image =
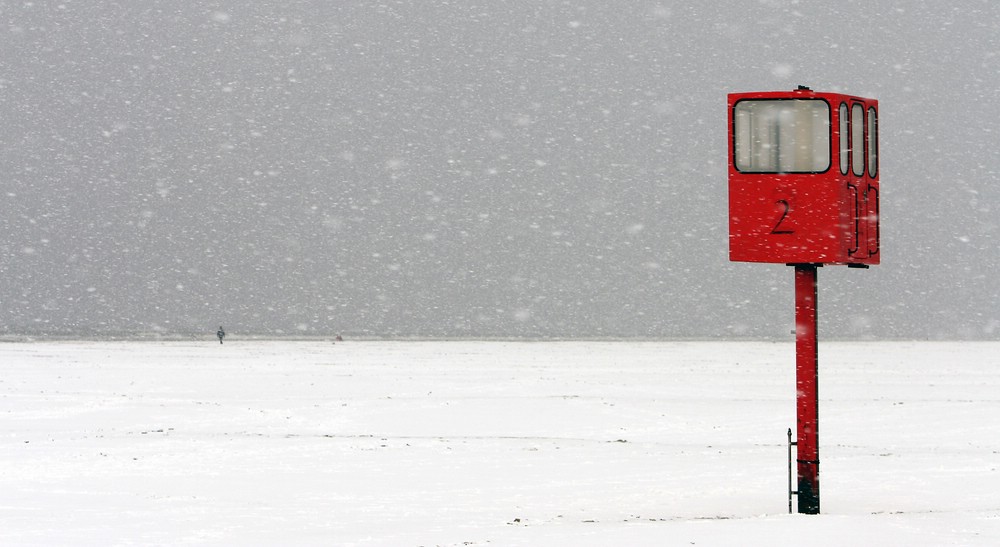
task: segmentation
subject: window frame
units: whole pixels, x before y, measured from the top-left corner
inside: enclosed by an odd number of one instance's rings
[[[849,174],[851,166],[850,155],[851,150],[850,141],[850,110],[846,101],[842,101],[838,108],[838,139],[839,161],[840,173],[845,176]]]
[[[745,98],[737,100],[733,105],[731,112],[732,122],[732,141],[730,145],[732,153],[732,164],[736,171],[745,174],[819,174],[828,172],[832,168],[833,158],[833,139],[832,108],[829,101],[823,97],[802,98],[794,97],[785,98],[780,97],[776,98]],[[762,170],[748,169],[744,165],[741,169],[740,160],[740,149],[736,146],[740,141],[738,122],[739,118],[738,114],[741,103],[788,102],[815,102],[822,103],[826,109],[826,164],[821,169],[813,170],[793,170],[789,171],[773,170]]]
[[[870,105],[867,110],[868,119],[866,120],[867,144],[866,148],[868,157],[867,160],[868,173],[870,177],[875,178],[878,176],[878,115],[876,108]]]
[[[850,144],[851,156],[851,174],[856,177],[863,177],[866,173],[867,164],[866,155],[867,151],[866,132],[866,109],[864,104],[860,102],[853,102],[851,105],[850,118],[850,134],[851,140]],[[856,112],[860,112],[860,124],[856,118]],[[855,143],[856,137],[860,137],[860,143]]]

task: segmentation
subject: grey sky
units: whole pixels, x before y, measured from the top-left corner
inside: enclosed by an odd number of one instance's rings
[[[797,84],[877,98],[881,106],[882,264],[864,272],[831,266],[820,271],[820,337],[1000,338],[997,226],[1000,98],[1000,5],[994,2],[697,2],[465,2],[187,1],[131,0],[127,2],[0,2],[0,334],[212,333],[222,323],[230,333],[398,336],[786,336],[792,322],[792,269],[780,265],[732,264],[727,258],[725,94],[734,91],[793,89]]]

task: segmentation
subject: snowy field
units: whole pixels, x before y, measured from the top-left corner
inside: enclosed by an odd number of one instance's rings
[[[998,545],[1000,535],[1000,343],[880,342],[820,343],[821,516],[787,514],[786,431],[795,424],[793,343],[737,342],[267,342],[232,340],[226,342],[45,342],[0,344],[0,544],[7,545],[844,545]]]

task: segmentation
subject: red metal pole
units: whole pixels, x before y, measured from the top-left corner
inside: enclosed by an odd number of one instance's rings
[[[797,436],[798,513],[820,514],[819,479],[818,402],[817,264],[795,264],[796,373],[797,405]]]

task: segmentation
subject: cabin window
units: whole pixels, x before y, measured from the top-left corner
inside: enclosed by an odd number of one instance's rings
[[[865,149],[864,132],[865,127],[864,122],[864,109],[863,105],[859,103],[852,104],[851,125],[852,170],[855,176],[863,176],[865,172]]]
[[[825,101],[816,99],[793,99],[765,100],[741,100],[734,106],[734,152],[735,166],[740,172],[761,173],[813,173],[826,171],[830,166],[830,107]]]
[[[839,110],[839,132],[838,136],[839,146],[839,158],[840,170],[842,175],[847,175],[849,170],[849,129],[848,108],[846,103],[841,103]]]
[[[878,150],[878,141],[877,114],[875,108],[870,107],[868,114],[868,164],[869,176],[876,177],[878,170],[877,154]]]

